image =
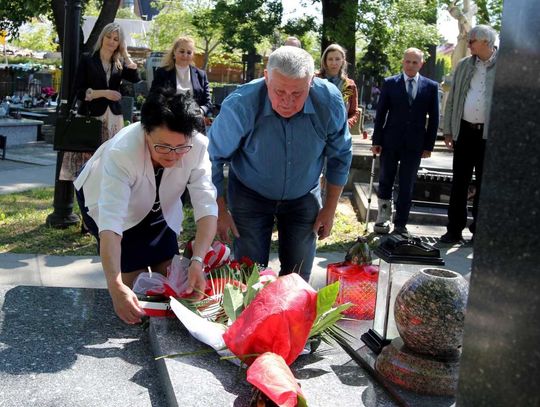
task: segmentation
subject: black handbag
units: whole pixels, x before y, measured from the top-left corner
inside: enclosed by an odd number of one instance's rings
[[[98,119],[91,117],[89,113],[85,116],[75,116],[75,111],[71,109],[67,117],[59,117],[56,122],[56,125],[53,148],[57,151],[84,152],[94,152],[101,145],[102,135],[102,127],[103,123]],[[74,106],[76,101],[75,99]]]

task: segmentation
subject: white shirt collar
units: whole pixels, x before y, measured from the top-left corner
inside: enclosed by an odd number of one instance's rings
[[[402,72],[404,80],[405,81],[407,81],[409,79],[413,79],[415,83],[416,81],[417,83],[419,76],[420,76],[418,72],[417,72],[415,76],[411,78],[412,77],[410,77],[404,72]]]

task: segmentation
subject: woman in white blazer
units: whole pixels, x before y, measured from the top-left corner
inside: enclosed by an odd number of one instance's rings
[[[144,314],[131,288],[136,277],[149,267],[155,272],[165,274],[173,256],[178,253],[177,235],[181,232],[183,216],[181,197],[187,186],[191,197],[197,229],[191,262],[188,272],[189,288],[187,292],[204,291],[206,281],[202,261],[215,236],[217,217],[216,192],[211,179],[211,166],[207,151],[208,139],[194,130],[197,122],[198,108],[188,95],[174,95],[174,90],[164,89],[149,95],[141,110],[141,121],[125,128],[99,148],[74,182],[77,198],[86,227],[96,237],[108,288],[117,314],[124,321],[131,324],[139,322]]]

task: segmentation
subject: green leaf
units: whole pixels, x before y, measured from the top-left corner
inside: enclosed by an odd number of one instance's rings
[[[330,285],[324,287],[319,290],[317,294],[317,318],[330,310],[336,301],[339,291],[339,281],[337,281]]]
[[[234,286],[234,285],[227,283],[225,286],[223,293],[223,307],[227,315],[232,322],[234,322],[243,309],[243,295],[240,288]]]
[[[309,335],[311,337],[323,332],[328,329],[334,326],[336,322],[343,318],[342,312],[354,305],[350,303],[339,305],[339,306],[331,309],[322,315],[318,317],[313,325]]]
[[[297,407],[308,407],[306,399],[300,395],[298,395],[297,398]]]
[[[252,287],[258,282],[260,275],[258,268],[254,267],[252,272],[247,281],[247,291],[244,297],[243,302],[244,308],[248,306],[256,295],[258,291]]]

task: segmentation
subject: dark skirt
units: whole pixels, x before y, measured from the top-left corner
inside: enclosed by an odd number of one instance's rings
[[[178,247],[177,236],[175,232],[167,225],[162,213],[161,208],[150,211],[146,217],[138,224],[123,232],[121,243],[121,271],[125,273],[143,269],[156,265],[172,258],[175,254],[179,254]],[[98,227],[95,222],[88,214],[88,209],[85,205],[84,194],[82,188],[76,191],[76,195],[84,223],[91,234],[96,237],[98,245],[98,255],[100,250],[100,243]]]

